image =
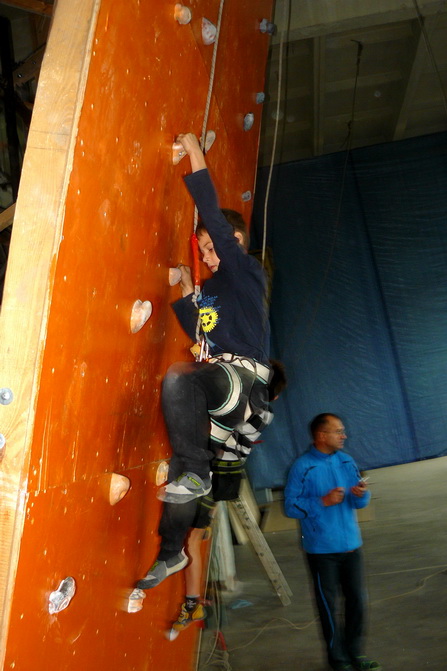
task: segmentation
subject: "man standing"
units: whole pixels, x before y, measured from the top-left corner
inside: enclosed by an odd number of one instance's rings
[[[362,653],[363,635],[365,620],[365,593],[361,547],[362,541],[355,510],[366,507],[370,500],[370,494],[352,457],[343,452],[345,429],[340,418],[332,413],[323,413],[314,418],[310,425],[313,443],[309,450],[295,461],[290,472],[285,492],[285,509],[287,516],[300,519],[303,547],[306,553],[314,585],[315,596],[324,637],[326,642],[329,665],[335,671],[381,671],[381,666],[378,662],[367,659]],[[340,589],[345,601],[345,612],[344,627],[337,623],[337,597]]]

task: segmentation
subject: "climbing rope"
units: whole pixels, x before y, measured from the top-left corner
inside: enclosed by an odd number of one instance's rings
[[[283,4],[283,29],[280,34],[279,63],[276,113],[273,143],[272,147],[271,158],[264,205],[263,237],[262,248],[262,266],[265,265],[266,242],[267,236],[267,211],[273,170],[276,151],[280,111],[280,103],[282,88],[283,47],[290,15],[290,1]]]
[[[300,362],[305,350],[305,348],[313,330],[317,318],[331,268],[339,233],[341,213],[344,198],[347,175],[348,165],[351,154],[353,132],[356,110],[358,84],[363,46],[361,42],[357,40],[350,40],[357,44],[356,68],[355,75],[351,109],[351,117],[347,125],[348,130],[347,135],[343,143],[346,148],[342,170],[341,183],[338,197],[334,227],[332,238],[330,245],[328,257],[324,269],[320,286],[310,318],[306,326],[301,342],[296,344],[296,350],[295,361],[297,365]],[[284,344],[284,351],[288,344],[287,340]]]
[[[225,0],[221,0],[220,3],[217,23],[216,28],[216,35],[214,44],[211,64],[210,77],[204,115],[200,140],[200,144],[202,151],[204,151],[209,114],[214,83],[215,71],[220,33],[223,11]],[[197,207],[195,207],[194,216],[194,233],[196,232],[198,221],[198,212]]]
[[[216,63],[223,11],[225,0],[220,0],[215,40],[214,42],[208,89],[200,140],[200,146],[203,152],[205,149],[206,135],[214,83]],[[196,233],[198,222],[198,209],[195,205],[194,214],[194,223],[193,234],[191,238],[193,257],[194,293],[194,301],[197,307],[197,298],[200,293],[200,275],[199,258],[198,239]],[[208,347],[204,337],[200,335],[201,326],[200,311],[199,313],[196,328],[196,341],[200,346],[200,352],[196,358],[198,361],[208,358]]]

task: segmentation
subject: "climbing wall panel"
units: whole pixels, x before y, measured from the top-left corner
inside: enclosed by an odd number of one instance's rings
[[[58,0],[41,76],[18,202],[0,324],[1,386],[13,390],[13,402],[0,408],[0,431],[7,441],[0,469],[5,498],[0,504],[1,526],[0,589],[4,667],[28,671],[126,669],[188,670],[194,667],[198,630],[192,627],[171,643],[163,633],[177,614],[184,588],[182,574],[175,575],[148,593],[141,611],[128,613],[128,599],[135,581],[157,557],[160,504],[156,497],[158,471],[171,454],[160,410],[160,385],[166,369],[175,360],[190,359],[190,343],[177,324],[169,304],[179,296],[179,288],[168,286],[168,269],[180,262],[190,263],[189,237],[192,231],[193,205],[181,178],[190,169],[186,159],[172,166],[172,143],[178,133],[191,130],[200,136],[209,86],[213,47],[202,44],[202,16],[217,23],[219,0],[191,1],[192,21],[185,26],[174,21],[174,5],[162,0]],[[241,196],[253,191],[261,112],[255,96],[263,87],[269,37],[258,30],[261,19],[271,17],[271,0],[225,0],[208,125],[218,136],[207,157],[223,206],[239,209],[249,221],[252,203]],[[66,609],[52,615],[48,608],[50,594],[67,575],[76,579],[76,593]],[[131,332],[131,310],[137,300],[151,302],[152,314],[139,332]],[[115,506],[109,503],[110,474],[118,473],[130,481],[130,490]],[[254,128],[245,132],[242,121],[247,113],[254,113]]]

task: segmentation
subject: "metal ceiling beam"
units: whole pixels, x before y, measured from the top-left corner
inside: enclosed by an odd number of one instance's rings
[[[412,104],[423,72],[427,69],[428,55],[426,44],[422,30],[419,27],[419,34],[416,43],[413,57],[406,82],[406,86],[403,92],[399,109],[395,124],[393,135],[393,140],[399,140],[405,138],[410,109]],[[426,33],[429,40],[432,35],[437,25],[436,17],[430,19],[426,19],[424,23]]]
[[[289,41],[322,35],[332,34],[349,30],[403,21],[415,18],[416,14],[413,0],[344,0],[338,3],[331,0],[276,0],[274,22],[278,27],[278,34],[272,40],[273,45],[277,42],[283,29],[282,18],[284,14],[283,7],[285,2],[291,2],[291,11],[290,28],[287,33]],[[445,12],[445,0],[417,0],[423,17]]]
[[[369,87],[379,87],[387,85],[400,83],[402,79],[402,71],[397,69],[364,75],[360,75],[358,79],[358,89]],[[325,82],[325,88],[326,94],[347,90],[352,90],[353,82],[352,77],[344,79],[338,79],[334,81]],[[288,86],[288,100],[297,100],[310,95],[309,86]],[[277,99],[277,89],[273,88],[269,93],[268,104],[276,103]],[[322,66],[317,64],[314,59],[313,69],[314,81],[315,85],[316,68],[322,70]],[[316,57],[321,58],[321,55]]]
[[[374,121],[383,123],[383,119],[389,119],[393,117],[393,107],[385,105],[379,108],[365,110],[356,112],[355,122],[358,128],[362,124]],[[292,123],[285,123],[282,132],[282,137],[287,139],[287,143],[292,142],[294,134],[298,131],[310,131],[312,126],[311,122],[306,120],[299,120]],[[351,111],[329,115],[325,117],[327,125],[333,128],[338,126],[342,128],[344,133],[351,118]],[[274,131],[273,126],[270,125],[264,132],[264,140],[273,137]],[[324,146],[324,153],[327,153],[327,146]]]
[[[324,131],[323,127],[325,103],[325,36],[317,37],[313,40],[313,152],[314,156],[318,156],[323,153],[324,139]]]

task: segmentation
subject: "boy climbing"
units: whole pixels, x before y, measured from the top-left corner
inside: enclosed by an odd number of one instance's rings
[[[212,277],[204,282],[201,294],[196,299],[189,268],[180,265],[182,297],[172,305],[184,330],[195,341],[197,320],[200,316],[201,329],[211,354],[206,362],[179,362],[170,367],[163,382],[162,406],[172,450],[168,482],[158,495],[165,502],[159,529],[162,540],[160,552],[155,563],[137,586],[142,589],[154,587],[168,576],[182,569],[189,562],[183,548],[187,531],[193,521],[196,509],[196,499],[209,493],[211,489],[210,463],[219,448],[225,444],[237,426],[243,424],[251,414],[261,416],[268,405],[268,384],[271,374],[268,358],[269,328],[266,305],[266,284],[264,272],[258,261],[247,253],[248,240],[243,220],[239,213],[229,210],[220,210],[204,156],[195,135],[188,133],[177,138],[190,158],[192,173],[185,177],[186,184],[196,203],[202,223],[196,231],[204,261],[213,273]]]
[[[204,619],[206,615],[201,599],[202,577],[202,557],[201,544],[206,536],[208,528],[211,524],[216,504],[222,495],[228,500],[237,497],[239,492],[240,477],[236,476],[237,468],[242,469],[245,461],[259,437],[259,433],[263,426],[258,424],[255,431],[253,426],[256,422],[256,417],[252,416],[248,421],[238,428],[232,435],[213,462],[213,485],[212,490],[209,494],[197,499],[196,513],[187,540],[186,549],[189,561],[185,569],[185,601],[181,607],[180,614],[167,634],[168,640],[175,640],[179,633],[185,629],[192,623]],[[281,362],[274,360],[270,360],[273,374],[268,386],[269,394],[269,402],[275,401],[286,386],[287,382],[284,368]],[[273,413],[270,412],[269,420],[273,419]],[[221,484],[229,479],[229,485]],[[266,418],[265,424],[271,423]]]

